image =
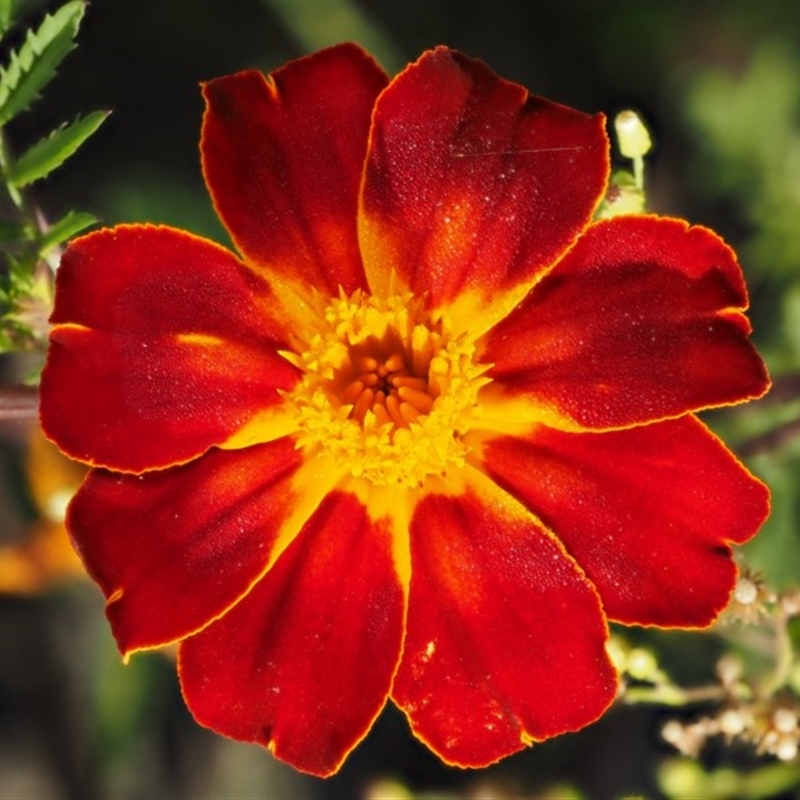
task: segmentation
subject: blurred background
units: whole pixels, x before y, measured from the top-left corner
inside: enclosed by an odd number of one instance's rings
[[[535,5],[512,0],[93,0],[82,23],[78,49],[68,57],[44,97],[5,131],[12,146],[29,144],[78,111],[109,109],[114,113],[95,137],[62,169],[34,187],[33,198],[46,216],[56,219],[74,207],[93,212],[104,224],[150,220],[179,226],[228,244],[205,192],[199,168],[198,140],[202,107],[198,82],[251,66],[270,71],[292,58],[338,41],[354,40],[369,48],[391,75],[432,45],[447,44],[486,61],[496,72],[554,100],[591,112],[636,108],[648,123],[656,143],[645,168],[649,209],[711,226],[738,251],[750,287],[755,338],[776,380],[772,395],[759,403],[717,413],[706,419],[774,490],[774,513],[761,536],[745,550],[748,565],[773,593],[800,585],[800,156],[800,4],[791,0],[540,0]],[[760,757],[750,745],[725,746],[718,738],[705,744],[699,760],[683,756],[661,736],[664,724],[677,718],[687,723],[703,712],[703,706],[619,705],[589,730],[539,745],[481,773],[447,769],[414,740],[400,714],[389,708],[337,777],[324,781],[300,776],[256,747],[228,742],[198,727],[184,709],[169,654],[143,654],[122,666],[104,619],[101,593],[81,577],[59,527],[64,505],[82,475],[38,440],[29,422],[2,421],[0,436],[0,800],[15,798],[435,798],[768,798],[800,797],[798,760]],[[734,650],[751,670],[769,659],[775,633],[768,625],[744,635],[726,630],[705,633],[620,630],[627,643],[653,655],[682,687],[712,682],[719,657]],[[15,384],[37,369],[41,353],[0,357],[1,383]],[[29,1],[24,12],[35,23],[62,3]],[[787,628],[790,644],[798,635],[792,622]]]

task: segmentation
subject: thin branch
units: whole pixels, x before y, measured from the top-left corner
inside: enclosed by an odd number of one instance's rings
[[[652,686],[638,686],[626,687],[621,696],[622,701],[628,704],[653,704],[676,707],[699,703],[724,701],[729,695],[724,687],[717,684],[684,689],[672,684],[661,684]]]
[[[760,400],[760,404],[771,404],[789,401],[796,399],[800,399],[800,373],[791,373],[780,375],[774,378],[772,387],[768,393]]]
[[[0,387],[0,420],[11,420],[34,419],[38,416],[39,396],[37,387],[17,386],[11,387]]]
[[[766,432],[751,438],[737,445],[736,450],[737,454],[745,458],[751,457],[760,453],[779,449],[800,435],[800,419],[794,419]]]

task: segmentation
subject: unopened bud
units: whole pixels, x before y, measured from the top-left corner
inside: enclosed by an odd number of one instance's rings
[[[635,679],[646,681],[652,681],[656,678],[658,671],[658,665],[654,654],[650,651],[643,648],[634,648],[629,653],[627,659],[627,668],[628,674]]]
[[[775,747],[774,752],[777,758],[782,761],[791,761],[797,756],[798,750],[798,743],[794,738],[786,736],[788,737],[782,737]]]
[[[788,708],[777,708],[773,714],[773,724],[776,729],[782,733],[789,733],[795,730],[798,724],[798,720],[794,711]]]
[[[716,671],[722,684],[727,688],[732,687],[740,678],[742,674],[742,665],[740,660],[735,656],[731,654],[725,654],[718,661],[716,667]]]
[[[747,722],[745,715],[739,709],[727,709],[720,714],[718,720],[719,728],[722,733],[729,737],[734,737],[739,735],[745,730]]]
[[[740,577],[737,582],[734,592],[734,596],[737,601],[744,605],[749,605],[755,602],[758,597],[758,587],[754,581],[746,577]]]
[[[652,144],[651,137],[645,125],[637,113],[631,110],[626,110],[619,113],[615,119],[615,128],[617,136],[619,149],[623,156],[633,159],[640,158],[650,151]]]
[[[678,743],[681,742],[685,735],[684,727],[676,720],[670,720],[665,723],[662,729],[662,736],[664,740],[677,747]]]

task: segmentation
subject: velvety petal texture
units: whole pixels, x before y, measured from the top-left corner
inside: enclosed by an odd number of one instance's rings
[[[402,646],[406,594],[394,567],[392,539],[388,524],[371,521],[361,503],[351,494],[331,493],[272,570],[238,606],[200,634],[185,641],[180,650],[180,675],[185,698],[197,721],[234,738],[266,745],[278,756],[302,770],[323,776],[336,771],[350,750],[362,739],[385,703]]]
[[[485,766],[535,741],[582,727],[599,717],[616,696],[616,674],[605,653],[606,625],[596,590],[552,535],[508,496],[491,487],[457,496],[428,495],[417,507],[411,525],[412,572],[406,640],[401,664],[392,696],[408,716],[414,732],[448,762],[462,766]]]
[[[229,609],[261,577],[270,562],[283,523],[288,519],[298,498],[290,482],[302,459],[291,440],[286,439],[237,451],[213,451],[192,463],[140,476],[122,475],[102,470],[93,470],[70,506],[67,520],[71,534],[90,574],[102,588],[107,600],[107,615],[122,653],[166,644],[192,634]]]
[[[761,396],[770,382],[749,338],[746,288],[735,255],[712,231],[645,214],[592,221],[610,172],[605,120],[552,103],[498,77],[484,64],[442,46],[426,53],[391,81],[364,50],[346,43],[303,57],[268,75],[249,70],[203,84],[202,167],[212,200],[240,255],[174,228],[125,224],[70,242],[58,271],[51,343],[41,387],[41,426],[65,453],[94,467],[68,509],[67,524],[77,551],[106,598],[108,617],[122,654],[180,641],[178,672],[186,703],[199,723],[235,739],[262,745],[298,769],[321,777],[336,772],[391,698],[405,714],[415,735],[448,763],[484,767],[539,740],[585,727],[610,708],[618,678],[607,654],[608,621],[669,627],[706,627],[729,599],[736,575],[730,547],[752,537],[768,514],[769,492],[693,414]]]
[[[41,421],[44,430],[68,455],[94,465],[134,472],[185,462],[235,435],[252,417],[282,403],[280,391],[292,388],[300,372],[277,353],[288,346],[288,332],[274,317],[275,299],[267,284],[244,267],[232,254],[215,244],[175,229],[147,226],[122,226],[88,235],[70,244],[58,272],[50,351],[41,384]]]
[[[713,232],[678,220],[643,217],[620,217],[591,226],[565,258],[533,289],[524,302],[485,337],[482,359],[493,365],[489,393],[498,401],[521,398],[530,405],[531,415],[568,428],[602,429],[623,427],[761,396],[770,384],[762,361],[747,337],[751,327],[742,312],[748,306],[744,280],[732,250]]]
[[[500,79],[482,63],[443,47],[425,54],[398,76],[379,98],[374,111],[361,204],[360,233],[365,265],[373,293],[387,292],[393,271],[418,295],[427,297],[432,307],[440,307],[466,293],[478,293],[487,304],[517,285],[527,283],[547,269],[585,226],[604,189],[609,168],[603,115],[592,117],[527,93],[523,87]]]
[[[767,488],[750,474],[697,419],[687,417],[623,431],[603,433],[568,433],[540,426],[526,438],[502,437],[485,442],[482,449],[484,467],[492,478],[524,503],[546,525],[554,531],[597,588],[609,619],[631,624],[687,627],[708,625],[728,601],[736,575],[729,544],[746,542],[758,529],[770,511]]]
[[[207,105],[201,141],[204,174],[218,213],[247,262],[267,268],[270,274],[295,285],[312,286],[336,296],[340,285],[348,292],[365,286],[356,228],[356,211],[371,114],[376,97],[389,80],[372,58],[354,45],[344,44],[295,61],[267,76],[253,69],[208,82],[203,90]]]

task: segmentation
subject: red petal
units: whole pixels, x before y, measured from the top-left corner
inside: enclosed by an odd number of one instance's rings
[[[293,387],[299,372],[276,352],[287,347],[287,336],[274,319],[275,299],[265,282],[248,271],[232,254],[212,243],[173,229],[147,226],[124,226],[84,236],[67,249],[58,272],[50,354],[42,379],[41,412],[43,428],[70,457],[124,471],[141,471],[186,461],[234,436],[254,417],[283,402],[279,390]]]
[[[604,433],[567,433],[540,426],[526,439],[503,437],[483,443],[484,468],[500,484],[521,501],[556,533],[599,591],[609,618],[631,624],[690,627],[708,625],[727,602],[736,576],[728,542],[743,543],[755,533],[768,514],[769,493],[696,418],[690,416],[634,429]]]
[[[393,690],[393,698],[407,714],[415,733],[449,763],[473,767],[485,766],[537,740],[580,728],[595,720],[614,699],[617,681],[604,649],[607,630],[596,591],[557,542],[508,496],[496,489],[484,496],[471,492],[459,497],[429,495],[419,503],[411,525],[412,574],[406,640],[403,657]]]
[[[441,307],[469,289],[487,299],[534,279],[559,256],[586,224],[605,186],[609,165],[603,115],[592,117],[529,94],[523,87],[500,79],[481,63],[442,46],[426,54],[394,80],[378,100],[375,111],[362,202],[360,230],[365,266],[373,293],[388,293],[391,270],[395,270],[417,295],[428,295],[432,306]]]
[[[68,528],[90,574],[99,583],[108,600],[107,613],[120,650],[126,654],[134,650],[162,645],[197,631],[236,602],[267,569],[283,525],[299,499],[290,482],[302,459],[290,438],[242,450],[210,452],[190,464],[137,476],[124,475],[94,469],[69,507]]]
[[[770,383],[763,363],[747,338],[750,326],[741,312],[748,303],[741,271],[732,251],[711,231],[678,220],[649,217],[620,217],[592,226],[562,261],[531,292],[522,304],[487,335],[482,359],[495,365],[489,373],[496,383],[487,393],[500,392],[503,399],[521,398],[529,407],[530,415],[561,427],[607,428],[623,427],[679,415],[689,411],[738,402],[764,394]]]
[[[206,105],[201,146],[205,178],[218,212],[245,259],[295,283],[314,286],[335,295],[340,285],[349,293],[365,285],[356,234],[357,196],[365,158],[371,111],[376,97],[388,81],[384,73],[365,52],[351,43],[330,48],[292,62],[268,76],[253,70],[214,80],[204,85]]]
[[[371,521],[359,501],[347,493],[331,494],[270,572],[242,602],[211,627],[183,643],[180,653],[180,674],[185,699],[197,721],[227,736],[268,746],[276,756],[303,771],[322,776],[335,772],[355,745],[363,738],[385,703],[401,649],[405,591],[394,570],[392,537],[388,524]]]

